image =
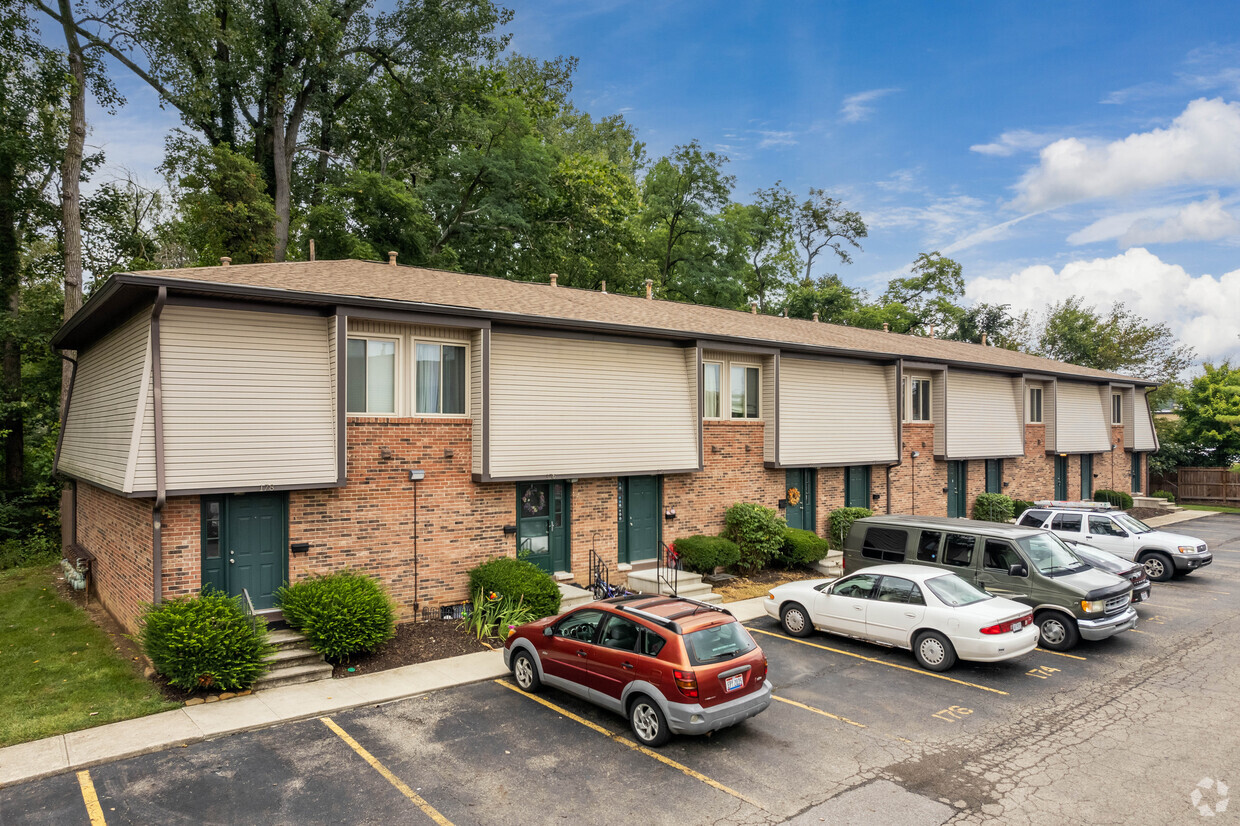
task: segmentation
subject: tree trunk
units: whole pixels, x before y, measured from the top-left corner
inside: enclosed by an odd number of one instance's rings
[[[23,482],[24,456],[24,426],[21,402],[21,353],[16,318],[20,300],[20,266],[16,203],[16,160],[11,153],[0,150],[0,288],[5,299],[3,305],[9,314],[3,326],[4,330],[2,361],[0,365],[0,378],[4,383],[0,396],[3,401],[3,414],[0,418],[5,455],[5,487],[12,491],[20,490]]]
[[[274,107],[273,130],[274,203],[276,215],[274,261],[281,262],[285,260],[288,246],[291,214],[291,175],[292,157],[285,139],[286,112],[283,97],[277,93]]]
[[[81,241],[80,190],[81,168],[86,127],[85,110],[86,85],[82,50],[77,34],[70,0],[58,0],[66,41],[71,81],[69,104],[70,125],[61,173],[64,264],[64,302],[63,317],[66,321],[80,309],[83,299],[83,273]],[[63,361],[60,409],[65,410],[72,365]]]

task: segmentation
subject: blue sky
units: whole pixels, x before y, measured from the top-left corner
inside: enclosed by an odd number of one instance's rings
[[[1073,292],[1101,305],[1120,299],[1147,317],[1164,322],[1205,357],[1240,361],[1240,19],[1233,3],[997,3],[621,2],[617,0],[522,0],[513,3],[512,49],[547,60],[561,54],[579,57],[573,99],[596,117],[621,112],[634,125],[653,158],[693,138],[729,157],[738,200],[780,179],[795,192],[821,186],[865,215],[871,234],[851,266],[823,265],[852,284],[878,290],[921,252],[937,249],[963,263],[970,297],[1033,310]],[[118,118],[95,117],[91,142],[106,145],[110,159],[142,174],[161,158],[163,133],[176,119],[158,110],[151,95],[119,75],[131,102]]]

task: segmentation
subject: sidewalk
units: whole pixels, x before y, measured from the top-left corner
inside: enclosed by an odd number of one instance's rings
[[[1177,523],[1215,515],[1220,512],[1193,510],[1184,510],[1182,511],[1162,516],[1153,517],[1143,520],[1147,525],[1157,528]]]
[[[363,675],[271,689],[210,704],[202,704],[56,736],[0,749],[0,787],[222,736],[404,699],[439,689],[498,678],[507,675],[501,650],[475,653]],[[764,596],[725,605],[741,622],[764,616]]]

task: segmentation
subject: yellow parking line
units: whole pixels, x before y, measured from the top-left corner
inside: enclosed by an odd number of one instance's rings
[[[796,701],[773,695],[772,695],[775,700],[827,717],[861,728],[866,728],[867,726],[844,717],[827,712]]]
[[[648,748],[612,732],[601,726],[591,722],[544,698],[530,694],[501,679],[494,682],[522,696],[535,701],[552,710],[566,717],[608,737],[614,741],[653,758],[660,762],[716,789],[726,793],[763,811],[767,811],[760,803],[701,773]]]
[[[83,770],[76,773],[83,799],[90,821],[91,826],[106,826],[106,821],[92,780],[88,770]]]
[[[767,635],[788,641],[814,647],[897,669],[904,670],[912,673],[943,680],[989,692],[1007,696],[1008,692],[974,683],[961,680],[932,672],[891,663],[878,659],[784,635],[756,628],[748,628],[749,631]]]
[[[1047,653],[1083,661],[1088,660],[1084,656],[1068,654],[1063,652],[1059,652],[1043,648],[1039,646],[1035,649],[1042,653]]]
[[[1128,630],[1130,633],[1145,634],[1149,632],[1142,631],[1135,628],[1132,628]]]
[[[396,776],[329,717],[319,717],[321,721],[344,741],[360,756],[405,796],[417,805],[428,817],[441,826],[454,826],[451,822],[406,784]]]

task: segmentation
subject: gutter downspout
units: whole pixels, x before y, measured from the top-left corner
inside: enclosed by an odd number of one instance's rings
[[[153,508],[152,545],[153,605],[162,603],[162,512],[166,502],[166,488],[163,425],[163,409],[160,346],[160,317],[167,300],[167,286],[160,286],[151,316],[152,380],[156,476],[156,496]]]

